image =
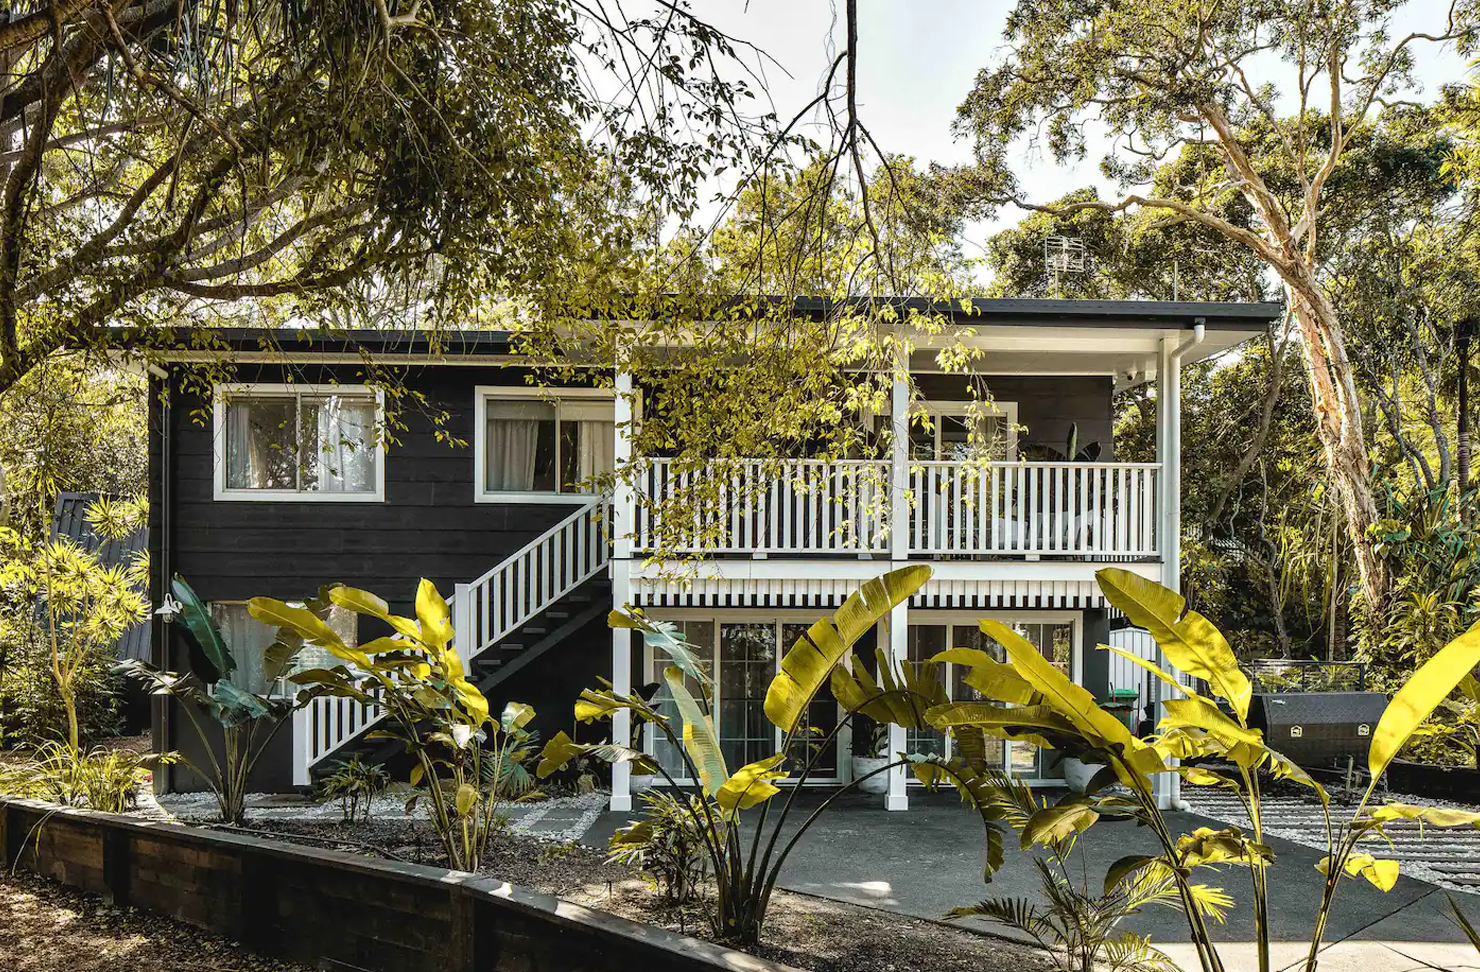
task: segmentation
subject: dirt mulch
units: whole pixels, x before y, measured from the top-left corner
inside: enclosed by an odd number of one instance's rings
[[[130,909],[116,909],[105,905],[101,899],[25,873],[11,874],[0,868],[0,968],[10,972],[310,972],[304,967],[265,958],[178,921]]]
[[[779,890],[773,896],[758,955],[812,972],[1042,972],[1054,966],[1038,949],[946,924]],[[665,904],[649,877],[623,866],[606,863],[604,852],[579,844],[542,841],[529,837],[505,835],[495,838],[483,870],[490,877],[560,897],[568,901],[688,935],[712,940],[704,903],[681,910]],[[376,821],[360,824],[266,821],[248,827],[261,835],[360,854],[439,866],[444,864],[434,832],[425,823]]]

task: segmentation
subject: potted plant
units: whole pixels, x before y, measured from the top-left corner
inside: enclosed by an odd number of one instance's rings
[[[887,754],[888,738],[888,725],[870,721],[866,725],[861,723],[855,725],[853,738],[852,779],[861,781],[857,787],[862,793],[881,794],[888,792],[888,774],[880,772],[890,761]]]

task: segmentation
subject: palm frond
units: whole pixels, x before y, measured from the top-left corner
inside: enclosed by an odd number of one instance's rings
[[[1127,931],[1117,936],[1105,939],[1099,951],[1100,965],[1109,972],[1179,972],[1179,966],[1167,955],[1152,945],[1149,937]]]
[[[945,915],[949,921],[970,917],[981,918],[1018,929],[1036,937],[1048,929],[1047,919],[1034,904],[1025,898],[1012,898],[1003,897],[983,900],[974,905],[952,909]]]

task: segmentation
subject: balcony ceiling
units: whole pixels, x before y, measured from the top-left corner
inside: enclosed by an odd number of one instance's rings
[[[1114,328],[1012,325],[974,327],[969,335],[940,336],[921,346],[911,357],[911,370],[920,373],[942,370],[935,359],[937,349],[957,342],[987,353],[972,369],[984,374],[1058,375],[1114,375],[1118,390],[1155,378],[1159,351],[1164,338],[1178,345],[1192,336],[1192,329],[1118,326]],[[1208,328],[1202,343],[1184,352],[1183,363],[1188,364],[1222,354],[1264,334],[1263,328]]]

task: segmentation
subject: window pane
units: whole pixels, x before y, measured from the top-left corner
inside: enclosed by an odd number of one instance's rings
[[[803,714],[802,726],[788,752],[789,762],[787,767],[795,779],[810,760],[812,765],[808,780],[821,780],[836,779],[838,774],[838,747],[836,738],[824,747],[824,740],[838,726],[839,709],[829,683],[825,682]],[[810,628],[810,624],[790,622],[781,625],[781,647],[784,653]]]
[[[376,412],[374,399],[339,395],[305,396],[301,400],[303,463],[301,478],[301,489],[327,492],[374,492],[376,488],[377,445],[375,424]]]
[[[485,455],[485,486],[490,491],[554,491],[556,479],[555,407],[548,402],[489,401],[486,405]]]
[[[776,669],[776,628],[774,624],[754,623],[727,623],[721,625],[720,666],[720,746],[727,764],[732,770],[773,754],[775,750],[775,730],[764,716],[764,699]]]
[[[592,492],[592,480],[614,471],[614,422],[594,420],[561,421],[562,492]]]
[[[297,438],[295,428],[296,403],[292,397],[234,397],[225,404],[226,487],[233,489],[281,489],[292,490],[297,488]]]
[[[917,673],[924,667],[926,660],[947,648],[945,625],[912,625],[908,628],[907,639],[908,662]],[[946,740],[943,733],[935,729],[921,730],[907,730],[906,745],[909,752],[924,755],[946,755]],[[937,672],[937,677],[943,677],[943,673]]]
[[[713,622],[704,621],[676,622],[676,627],[700,658],[702,668],[712,679],[713,671],[712,663],[714,640]],[[688,772],[678,751],[663,733],[649,727],[651,734],[651,751],[661,767],[675,779],[687,779]],[[654,707],[669,719],[676,732],[681,733],[682,720],[665,684],[653,698]],[[650,648],[651,668],[654,679],[661,684],[663,669],[668,663],[667,656]],[[684,683],[696,700],[702,697],[700,684],[688,677]]]

